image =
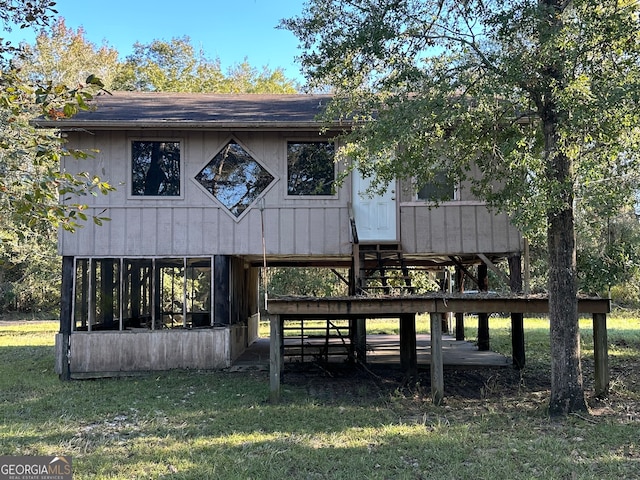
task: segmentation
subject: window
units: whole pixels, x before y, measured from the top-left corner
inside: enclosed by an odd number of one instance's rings
[[[452,180],[448,178],[445,172],[437,172],[432,181],[426,183],[417,191],[417,199],[422,200],[436,202],[442,201],[455,200],[455,184]]]
[[[180,141],[132,141],[131,147],[132,165],[132,186],[131,195],[136,196],[162,196],[171,197],[180,196]]]
[[[288,186],[287,191],[288,195],[334,195],[333,189],[335,177],[334,144],[330,142],[287,142],[287,168]]]
[[[223,149],[196,175],[195,179],[212,195],[221,203],[237,218],[262,194],[273,181],[274,177],[240,145],[234,141],[229,141]]]

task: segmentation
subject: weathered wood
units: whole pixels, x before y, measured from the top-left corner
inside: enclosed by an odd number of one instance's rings
[[[61,293],[60,316],[60,333],[62,336],[62,344],[58,351],[59,358],[58,360],[61,370],[59,377],[62,380],[71,380],[69,360],[70,346],[70,339],[72,328],[73,283],[74,273],[74,258],[70,256],[64,256],[62,260],[62,274]]]
[[[456,312],[455,315],[456,324],[455,328],[456,340],[459,341],[465,341],[465,328],[464,313],[460,312]]]
[[[608,393],[610,382],[610,377],[608,357],[608,342],[606,314],[597,313],[592,315],[593,321],[594,360],[595,368],[595,394],[602,397]]]
[[[407,378],[413,378],[417,376],[417,361],[416,338],[415,314],[402,314],[399,319],[400,362],[402,370]]]
[[[481,351],[486,351],[490,350],[489,316],[489,312],[478,312],[478,322],[477,339],[478,349]],[[479,288],[480,292],[484,292],[488,291],[488,272],[487,265],[483,263],[478,265],[478,271],[477,271],[479,283]]]
[[[548,299],[544,297],[505,297],[491,296],[485,297],[475,296],[449,296],[437,294],[420,296],[390,297],[304,297],[285,299],[269,299],[269,313],[285,315],[302,315],[309,318],[314,317],[364,316],[370,318],[397,318],[399,314],[405,313],[456,312],[484,312],[488,313],[503,312],[536,313],[548,313]],[[578,303],[579,313],[610,313],[610,300],[599,298],[579,298]]]
[[[526,363],[523,313],[514,313],[511,313],[511,322],[512,358],[513,364],[516,369],[523,369]],[[511,291],[515,293],[522,293],[522,272],[521,266],[522,264],[520,255],[515,255],[508,258],[510,277],[509,283]]]
[[[230,297],[231,281],[231,257],[226,255],[215,255],[213,268],[214,290],[214,323],[218,325],[227,325],[231,323]]]
[[[516,369],[520,369],[524,368],[526,361],[524,327],[524,313],[511,313],[511,329],[512,351],[512,359],[513,365]]]
[[[437,313],[430,313],[430,320],[431,346],[431,362],[430,366],[431,388],[432,401],[436,405],[440,405],[444,397],[444,381],[443,366],[442,349],[441,326],[440,315]]]
[[[238,325],[228,327],[197,329],[135,329],[123,331],[75,332],[71,333],[71,346],[70,369],[72,379],[78,374],[92,374],[99,377],[101,373],[159,371],[174,369],[221,369],[230,367],[233,360],[244,348],[246,327]],[[56,351],[62,349],[63,334],[57,334],[56,339]]]
[[[277,403],[280,401],[281,393],[281,376],[283,363],[282,340],[282,318],[278,315],[269,315],[270,327],[270,403]]]
[[[114,259],[102,259],[100,262],[100,273],[101,277],[100,290],[101,288],[100,303],[101,321],[107,328],[111,328],[114,322]]]
[[[464,341],[465,337],[464,326],[464,312],[456,312],[455,315],[456,323],[455,330],[456,336],[456,340],[460,341]],[[464,291],[464,276],[465,274],[464,269],[457,265],[455,269],[455,283],[456,291],[461,295]]]
[[[366,327],[366,318],[360,317],[351,320],[352,324],[351,335],[352,333],[352,341],[354,345],[354,351],[356,359],[361,363],[366,364],[367,360],[367,350]]]
[[[487,267],[491,269],[495,273],[499,279],[503,281],[505,285],[510,285],[510,278],[491,261],[487,256],[482,253],[477,253],[477,255]]]

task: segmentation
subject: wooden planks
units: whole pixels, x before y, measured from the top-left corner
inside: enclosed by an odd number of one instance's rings
[[[391,297],[297,298],[271,300],[269,304],[271,331],[270,397],[272,402],[280,401],[280,376],[283,363],[281,348],[281,325],[285,318],[337,318],[350,319],[396,317],[400,318],[403,340],[401,340],[401,357],[405,366],[411,370],[415,356],[415,341],[411,342],[405,338],[415,327],[415,321],[411,324],[416,312],[430,312],[431,336],[431,369],[432,399],[435,404],[440,404],[444,397],[444,388],[442,350],[441,312],[507,312],[540,313],[548,312],[548,299],[543,297],[499,297],[487,296],[472,298],[445,296],[413,296],[411,297]],[[596,390],[598,394],[607,392],[609,381],[606,329],[606,315],[610,310],[610,303],[609,299],[583,298],[578,301],[579,313],[593,313],[596,379]]]

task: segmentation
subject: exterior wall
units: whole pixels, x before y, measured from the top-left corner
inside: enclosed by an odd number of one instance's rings
[[[65,255],[153,257],[157,256],[262,255],[262,220],[259,208],[253,207],[238,222],[193,180],[203,166],[233,137],[227,132],[173,132],[167,133],[146,131],[100,132],[91,133],[69,132],[69,147],[87,150],[100,150],[93,158],[83,160],[65,159],[64,170],[95,172],[118,189],[108,195],[89,196],[78,199],[90,206],[89,213],[111,218],[100,227],[88,222],[74,233],[60,231],[59,254]],[[242,133],[233,136],[278,179],[264,195],[264,220],[267,254],[274,255],[349,255],[351,251],[348,206],[350,194],[347,185],[334,198],[286,197],[286,140],[318,140],[318,134]],[[181,159],[182,163],[182,198],[128,198],[130,159],[129,144],[132,139],[182,139]]]
[[[496,215],[490,212],[483,203],[477,202],[455,201],[441,204],[438,208],[428,209],[422,204],[405,204],[400,206],[401,238],[404,252],[408,254],[426,252],[430,252],[436,255],[450,255],[487,253],[504,254],[521,251],[522,237],[518,230],[510,224],[508,217],[504,214]]]
[[[352,182],[346,181],[336,197],[287,197],[286,140],[318,140],[318,133],[242,132],[186,131],[169,132],[151,131],[72,132],[68,134],[71,147],[87,150],[98,150],[94,158],[83,160],[66,159],[65,170],[96,172],[118,189],[106,196],[80,198],[91,206],[89,213],[111,218],[100,227],[90,222],[74,233],[60,231],[59,250],[61,255],[86,256],[166,257],[224,255],[261,257],[263,224],[267,256],[302,257],[318,256],[348,258],[352,252],[349,220]],[[398,208],[399,236],[406,253],[436,255],[509,253],[521,251],[521,237],[505,215],[494,215],[480,202],[473,199],[464,184],[458,192],[458,199],[433,208],[423,202],[418,202],[402,187]],[[264,194],[264,213],[255,205],[238,220],[233,217],[197,184],[194,178],[201,169],[231,138],[235,139],[278,179]],[[178,139],[182,140],[181,157],[183,164],[181,197],[169,199],[147,198],[128,198],[130,159],[129,145],[132,139]]]
[[[229,327],[195,330],[123,331],[93,333],[77,332],[72,333],[70,370],[72,376],[92,376],[124,374],[134,372],[179,369],[220,369],[229,367],[234,359],[243,352],[246,344],[246,326],[239,325]],[[56,334],[56,373],[60,374],[62,370],[61,359],[66,357],[59,354],[62,343],[62,334]]]

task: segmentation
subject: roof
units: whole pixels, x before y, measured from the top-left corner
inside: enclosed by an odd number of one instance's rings
[[[37,126],[64,129],[86,128],[97,129],[166,128],[255,129],[318,129],[321,124],[318,118],[330,100],[331,95],[283,94],[216,94],[194,93],[140,92],[115,92],[100,94],[91,101],[92,109],[88,111],[82,111],[70,118],[55,119],[39,119],[34,122]]]

